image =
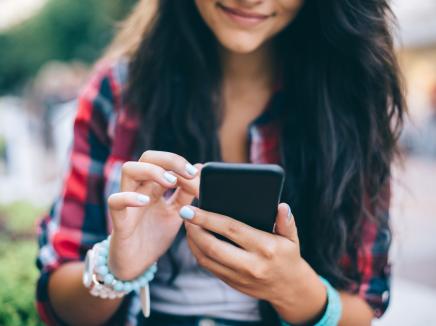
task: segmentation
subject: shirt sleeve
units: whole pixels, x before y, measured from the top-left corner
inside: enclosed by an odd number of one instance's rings
[[[362,227],[362,242],[351,249],[343,259],[342,264],[346,272],[351,263],[351,257],[356,257],[357,266],[359,275],[349,276],[353,280],[348,288],[349,292],[357,294],[367,302],[373,310],[374,314],[377,318],[381,317],[386,310],[390,300],[390,286],[391,268],[388,255],[391,242],[391,234],[389,224],[390,216],[389,212],[390,198],[390,182],[383,189],[376,200],[376,204],[370,203],[369,199],[366,199],[365,207],[370,213],[370,217],[366,218]]]
[[[51,273],[65,262],[83,260],[88,249],[106,237],[108,232],[104,194],[104,166],[110,151],[111,142],[107,132],[110,115],[114,108],[113,93],[110,70],[105,68],[97,70],[83,90],[77,100],[78,104],[74,127],[74,134],[69,163],[64,179],[62,190],[52,206],[50,211],[41,221],[38,226],[38,234],[39,250],[37,258],[37,266],[40,271],[40,276],[37,282],[37,310],[42,320],[51,325],[63,324],[54,313],[50,304],[47,286]]]

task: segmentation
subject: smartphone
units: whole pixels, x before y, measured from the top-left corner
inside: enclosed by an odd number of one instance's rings
[[[279,165],[271,164],[247,164],[214,162],[210,162],[205,164],[201,171],[200,184],[200,192],[198,205],[202,209],[232,217],[255,228],[272,233],[277,213],[277,209],[281,196],[285,175],[284,171]]]

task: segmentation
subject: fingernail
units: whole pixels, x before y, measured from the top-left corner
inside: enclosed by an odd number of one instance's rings
[[[147,204],[150,200],[149,196],[143,195],[142,194],[137,196],[137,201],[143,204]]]
[[[288,220],[290,220],[292,216],[292,212],[290,206],[287,204],[286,204],[288,208]]]
[[[185,166],[185,170],[192,176],[195,176],[198,171],[198,169],[191,164],[189,163],[188,162]]]
[[[169,182],[173,184],[176,183],[177,179],[178,178],[168,172],[165,172],[163,176],[164,176],[165,179]]]
[[[184,206],[180,209],[179,213],[180,217],[182,217],[184,219],[189,220],[193,218],[195,214],[194,210],[193,210],[187,206]]]

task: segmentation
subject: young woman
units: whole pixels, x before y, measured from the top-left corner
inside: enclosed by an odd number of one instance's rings
[[[59,199],[41,224],[38,262],[41,272],[37,290],[39,312],[46,322],[74,324],[219,325],[277,325],[281,324],[369,325],[374,317],[380,317],[388,305],[390,271],[387,259],[390,242],[388,219],[390,166],[396,152],[396,141],[405,108],[391,34],[391,15],[387,1],[261,0],[217,0],[161,1],[141,0],[79,99],[70,167]],[[282,201],[278,208],[274,234],[265,233],[238,222],[236,216],[221,216],[195,208],[202,164],[208,161],[275,163],[283,165],[287,175]],[[140,303],[146,302],[146,278],[154,273],[153,264],[156,260],[158,269],[150,285],[152,313],[149,319],[143,317]],[[231,238],[238,246],[216,239],[209,230]],[[83,260],[88,252],[90,266],[85,267]]]

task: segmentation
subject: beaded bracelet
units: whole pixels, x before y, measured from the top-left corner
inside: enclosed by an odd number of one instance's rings
[[[110,235],[107,239],[98,244],[96,249],[95,266],[95,272],[97,275],[99,280],[103,281],[106,285],[111,286],[114,291],[119,292],[124,292],[128,293],[132,291],[138,291],[142,287],[146,285],[153,279],[155,274],[157,270],[156,262],[150,267],[141,275],[135,279],[130,281],[122,281],[117,279],[110,271],[108,267],[108,257],[110,241]]]
[[[83,282],[84,286],[90,289],[91,295],[105,299],[111,299],[120,298],[132,291],[140,291],[141,308],[145,317],[149,317],[150,313],[150,301],[149,282],[153,279],[157,269],[157,264],[155,263],[150,267],[141,275],[135,279],[130,281],[123,281],[116,278],[110,271],[108,267],[108,258],[110,242],[110,235],[107,239],[94,245],[92,249],[88,251],[85,261],[85,267],[83,275]]]
[[[322,282],[325,286],[327,291],[327,305],[324,313],[322,317],[314,326],[334,326],[338,325],[340,319],[342,314],[342,304],[339,293],[325,278],[319,276]],[[291,326],[290,324],[283,321],[281,321],[282,326]]]

